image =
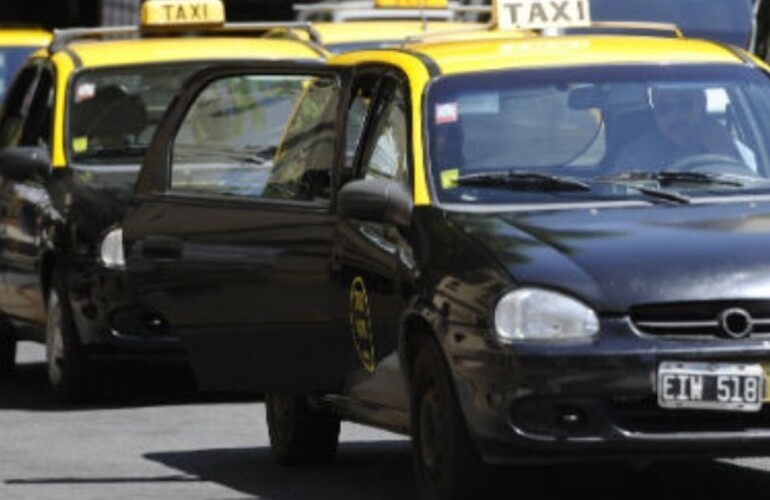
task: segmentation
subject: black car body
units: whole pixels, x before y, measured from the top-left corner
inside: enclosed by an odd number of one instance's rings
[[[0,268],[2,287],[0,310],[3,320],[1,364],[4,374],[13,370],[16,340],[29,340],[45,343],[49,378],[57,398],[72,400],[90,396],[98,378],[92,369],[96,363],[132,360],[158,360],[180,362],[184,359],[178,339],[144,321],[126,322],[123,276],[100,260],[104,237],[122,217],[138,172],[138,164],[150,133],[185,75],[203,67],[199,62],[174,64],[165,68],[150,62],[121,66],[84,65],[80,57],[88,59],[89,47],[79,47],[79,52],[57,49],[39,52],[24,65],[9,92],[7,104],[0,122],[3,134],[0,156]],[[118,145],[101,144],[97,137],[123,133],[127,141]]]
[[[340,417],[412,435],[417,484],[425,499],[473,496],[483,484],[482,463],[515,464],[591,458],[698,457],[764,454],[770,449],[770,427],[766,422],[770,265],[766,255],[770,239],[770,126],[770,82],[764,68],[742,51],[713,42],[629,36],[565,36],[438,42],[336,56],[326,68],[287,66],[212,68],[196,75],[159,128],[142,167],[134,199],[123,225],[125,262],[136,300],[152,304],[169,329],[183,338],[201,386],[221,390],[265,390],[271,443],[277,459],[289,463],[327,459],[335,450]],[[259,148],[267,153],[254,163],[237,143],[200,158],[189,154],[184,132],[197,109],[218,86],[250,81],[255,85],[298,75],[304,88],[283,134]],[[663,140],[664,119],[678,112],[698,118],[694,142],[682,151]],[[635,148],[647,136],[661,145]]]

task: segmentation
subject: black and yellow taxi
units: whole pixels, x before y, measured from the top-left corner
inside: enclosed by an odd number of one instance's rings
[[[52,32],[37,28],[0,28],[0,101],[1,103],[9,86],[17,71],[28,57],[35,51],[48,45],[51,40]]]
[[[274,24],[225,23],[223,3],[211,0],[177,2],[149,0],[142,5],[142,26],[59,29],[48,47],[34,54],[21,69],[11,89],[0,123],[0,312],[0,371],[8,373],[14,365],[16,340],[30,339],[46,343],[48,375],[56,395],[68,400],[87,394],[97,376],[92,368],[101,362],[125,359],[178,359],[182,353],[178,343],[151,314],[133,309],[122,298],[121,271],[102,258],[120,236],[110,229],[120,220],[151,136],[171,99],[191,73],[215,61],[267,61],[298,60],[318,63],[326,53],[303,42],[260,38]],[[256,103],[242,104],[231,100],[231,113],[249,127],[268,119]],[[264,105],[278,114],[282,88],[265,84],[263,98],[273,103]],[[195,126],[189,134],[200,141],[214,141],[218,131]],[[222,88],[218,100],[230,100],[238,89]]]
[[[416,484],[425,500],[477,497],[488,465],[543,463],[568,460],[755,455],[770,451],[768,376],[770,368],[770,121],[770,81],[766,65],[742,49],[712,41],[651,35],[646,24],[636,34],[591,34],[588,1],[528,2],[505,0],[497,4],[497,27],[514,29],[510,38],[425,41],[397,48],[348,52],[330,59],[325,67],[232,65],[197,72],[160,126],[145,158],[115,260],[124,265],[135,297],[183,340],[201,387],[222,390],[266,390],[266,410],[273,453],[285,464],[324,459],[335,454],[341,418],[411,435]],[[235,81],[275,79],[277,75],[297,77],[302,88],[284,130],[256,161],[245,160],[238,142],[200,154],[186,138],[199,110],[219,88]]]

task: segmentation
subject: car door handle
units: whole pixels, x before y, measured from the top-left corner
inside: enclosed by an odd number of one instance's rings
[[[142,241],[142,256],[155,259],[165,259],[169,260],[180,259],[182,255],[183,242],[180,238],[165,236],[149,236]]]

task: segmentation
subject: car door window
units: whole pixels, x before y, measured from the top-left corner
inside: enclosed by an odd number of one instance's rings
[[[329,78],[319,78],[309,84],[295,110],[275,158],[275,165],[265,189],[265,196],[275,198],[310,200],[321,198],[326,199],[330,198],[331,173],[335,158],[336,127],[338,84]]]
[[[377,112],[378,119],[373,125],[372,132],[369,136],[364,150],[362,166],[362,173],[365,178],[385,178],[397,180],[406,183],[408,179],[407,152],[408,140],[406,95],[401,85],[392,79],[383,89]]]
[[[171,172],[171,190],[181,192],[268,199],[316,200],[329,197],[334,151],[335,119],[338,82],[334,78],[303,75],[239,75],[214,81],[200,93],[189,109],[180,127],[173,145]]]
[[[39,69],[38,65],[30,65],[23,69],[15,80],[9,92],[5,101],[5,109],[0,126],[0,148],[5,148],[9,146],[18,145],[22,134],[22,126],[30,106],[37,80]]]
[[[53,73],[47,69],[42,69],[30,106],[27,119],[25,120],[20,141],[20,145],[25,146],[39,146],[50,147],[50,143],[54,97],[54,80]]]
[[[376,94],[382,80],[382,71],[370,70],[356,76],[352,86],[351,98],[349,102],[346,120],[346,135],[345,168],[346,173],[352,171],[356,153],[363,135],[364,129],[369,118]]]

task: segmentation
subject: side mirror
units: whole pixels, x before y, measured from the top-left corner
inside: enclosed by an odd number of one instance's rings
[[[35,179],[45,180],[50,177],[52,169],[49,152],[46,148],[42,147],[8,147],[0,152],[0,176],[17,181],[23,181]]]
[[[399,182],[388,179],[360,179],[349,182],[342,187],[339,193],[339,211],[342,216],[376,222],[386,222],[401,226],[409,226],[413,205],[412,197],[405,186]]]

